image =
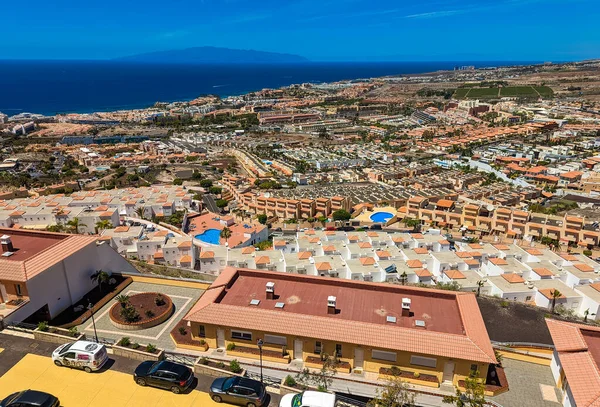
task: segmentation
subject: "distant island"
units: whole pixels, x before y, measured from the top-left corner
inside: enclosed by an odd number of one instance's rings
[[[298,55],[251,50],[244,50],[205,46],[206,47],[196,47],[178,50],[161,51],[139,54],[117,58],[114,60],[125,61],[155,63],[190,64],[210,64],[221,63],[225,64],[244,63],[287,63],[310,62],[307,58]]]

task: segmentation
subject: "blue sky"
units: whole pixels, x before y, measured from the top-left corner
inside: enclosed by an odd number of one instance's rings
[[[300,54],[312,60],[441,60],[546,61],[574,60],[600,57],[600,0],[275,0],[29,0],[2,2],[0,32],[0,59],[101,59],[146,52],[208,45]]]

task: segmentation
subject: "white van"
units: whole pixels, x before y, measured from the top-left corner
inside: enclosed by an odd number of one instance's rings
[[[62,345],[55,350],[52,354],[52,360],[56,366],[65,366],[82,369],[88,373],[99,370],[105,364],[108,359],[106,348],[103,344],[83,340],[81,341],[73,342]]]
[[[279,407],[336,407],[336,398],[335,394],[316,391],[305,391],[297,394],[287,394],[282,397],[279,404]]]

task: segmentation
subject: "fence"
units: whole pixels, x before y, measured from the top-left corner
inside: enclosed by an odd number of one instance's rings
[[[193,355],[189,354],[185,354],[177,352],[165,351],[164,356],[165,360],[171,361],[189,366],[193,366],[198,358],[198,356]]]
[[[275,388],[279,388],[281,383],[281,379],[279,378],[263,375],[262,380],[265,385],[269,387]],[[261,380],[261,376],[259,372],[256,372],[246,371],[246,376],[249,378],[260,381]]]
[[[30,333],[37,328],[37,324],[32,324],[21,322],[5,322],[4,324],[6,329],[17,331],[19,332]]]
[[[367,407],[367,402],[343,395],[338,394],[336,393],[337,406],[361,407]]]

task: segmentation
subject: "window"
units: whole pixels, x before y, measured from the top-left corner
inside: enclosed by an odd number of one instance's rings
[[[531,301],[532,297],[533,296],[527,296],[526,299],[526,301]]]
[[[200,325],[199,328],[199,337],[204,338],[206,337],[205,325]]]
[[[476,364],[471,364],[470,368],[470,372],[478,372],[479,370],[478,365]]]
[[[314,353],[317,354],[321,354],[322,350],[322,345],[321,341],[316,341],[315,344]]]
[[[342,345],[340,344],[336,344],[335,347],[335,355],[338,357],[342,357]]]
[[[22,294],[21,285],[19,284],[15,284],[15,291],[18,296],[21,296]]]
[[[67,352],[67,353],[60,355],[63,357],[69,359],[75,359],[76,357],[76,353],[74,352]]]
[[[372,359],[388,361],[392,362],[396,362],[397,358],[397,354],[395,352],[391,352],[373,349],[372,352]]]
[[[437,359],[433,358],[429,358],[420,356],[412,355],[410,360],[410,364],[420,366],[435,368],[437,364]]]
[[[266,334],[264,336],[264,342],[268,344],[273,344],[277,345],[286,346],[287,344],[287,338],[282,336],[278,336]]]
[[[252,334],[251,332],[239,331],[233,331],[232,329],[231,333],[231,337],[232,339],[236,339],[250,341],[252,340]]]

